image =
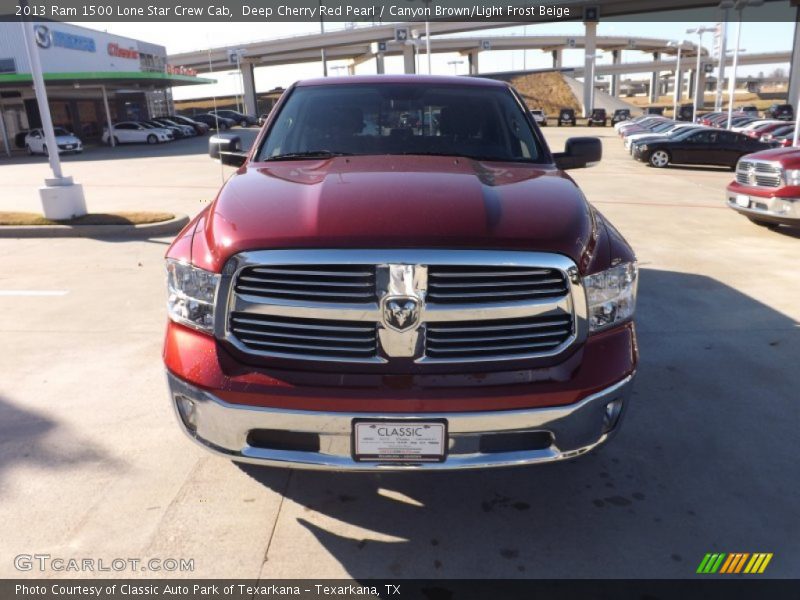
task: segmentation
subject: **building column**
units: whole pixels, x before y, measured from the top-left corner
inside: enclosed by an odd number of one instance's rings
[[[404,72],[406,74],[415,74],[416,72],[415,56],[414,47],[410,42],[403,46]]]
[[[479,75],[479,50],[470,50],[468,53],[468,57],[469,75]]]
[[[705,97],[706,77],[705,69],[703,63],[701,63],[701,68],[699,74],[699,81],[695,87],[696,88],[694,91],[698,113],[704,106]]]
[[[597,22],[585,22],[584,75],[583,106],[583,117],[586,118],[591,114],[592,90],[594,83],[594,71],[593,66],[595,62],[595,58],[590,58],[596,54],[596,40]]]
[[[610,95],[614,97],[618,96],[619,90],[619,85],[620,77],[619,73],[613,73],[611,77]],[[618,49],[612,51],[612,64],[617,65],[621,64],[621,59],[622,51]]]
[[[375,54],[376,68],[376,74],[385,74],[385,67],[384,52],[379,52]]]
[[[650,103],[654,103],[657,102],[659,94],[659,73],[656,69],[655,71],[651,72],[650,80],[649,97]],[[660,53],[654,51],[653,56],[654,61],[658,61],[660,58]]]
[[[240,63],[243,82],[243,101],[245,114],[256,116],[258,115],[257,101],[255,85],[254,72],[255,65],[247,60]]]
[[[552,50],[551,55],[552,53],[552,59],[553,69],[562,69],[562,49],[555,49],[557,50]]]
[[[787,102],[793,105],[796,112],[800,109],[798,98],[800,95],[800,7],[798,7],[795,17],[795,29],[793,41],[793,48],[791,58]]]

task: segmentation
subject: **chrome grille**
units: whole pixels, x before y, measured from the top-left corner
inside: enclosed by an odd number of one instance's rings
[[[435,323],[427,325],[426,346],[426,356],[433,358],[456,358],[467,359],[484,358],[488,356],[506,358],[551,350],[563,344],[572,335],[572,318],[570,314],[552,317],[533,317],[529,318],[463,322]]]
[[[564,274],[556,269],[520,267],[492,266],[451,266],[431,265],[428,270],[428,285],[427,302],[432,303],[456,303],[460,304],[515,301],[558,297],[566,294],[568,290]]]
[[[413,369],[413,365],[459,363],[467,365],[515,360],[534,360],[555,357],[586,338],[588,331],[586,299],[576,265],[568,258],[558,254],[518,251],[416,249],[328,249],[324,250],[268,250],[237,253],[224,267],[218,296],[217,314],[227,316],[216,321],[215,336],[241,353],[255,357],[293,361],[310,360],[357,365],[393,363],[398,369]],[[389,322],[408,307],[386,304],[407,298],[409,293],[419,303],[414,326],[403,330],[401,322]]]
[[[359,265],[335,265],[275,265],[251,267],[244,269],[237,278],[235,289],[237,294],[267,298],[340,303],[367,302],[375,299],[375,266]]]
[[[766,161],[746,160],[739,160],[737,165],[736,178],[737,182],[743,185],[775,188],[780,187],[782,182],[780,164]]]
[[[237,312],[232,312],[230,322],[230,330],[248,348],[258,351],[303,358],[371,358],[377,355],[377,341],[375,324],[353,321],[329,320],[279,317]]]

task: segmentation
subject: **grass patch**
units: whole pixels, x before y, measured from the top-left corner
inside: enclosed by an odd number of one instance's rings
[[[88,225],[135,225],[157,223],[174,219],[173,213],[157,212],[130,212],[108,213],[93,213],[66,220],[52,220],[36,213],[0,211],[0,226],[38,226],[61,225],[77,226]]]

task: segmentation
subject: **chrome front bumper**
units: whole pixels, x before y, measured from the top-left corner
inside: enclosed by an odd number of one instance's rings
[[[191,438],[210,451],[241,462],[297,468],[351,471],[373,471],[417,469],[434,470],[472,469],[523,465],[557,461],[582,455],[607,441],[617,430],[629,398],[633,373],[611,386],[572,405],[533,409],[454,413],[349,413],[278,409],[229,404],[212,394],[167,373],[173,407],[181,427]],[[353,459],[351,449],[353,419],[446,419],[448,424],[449,452],[445,462],[415,464],[360,462]],[[491,433],[550,432],[552,441],[548,448],[519,451],[482,453],[479,449],[480,437]],[[317,434],[320,442],[318,452],[270,449],[251,446],[248,442],[249,432],[261,429]],[[193,401],[193,427],[188,427],[177,407],[180,397]],[[621,410],[609,429],[606,425],[606,405],[615,400],[621,401]]]
[[[754,218],[778,224],[797,224],[800,220],[800,199],[796,198],[765,197],[727,192],[727,205],[741,214]],[[746,196],[748,200],[747,206],[743,206],[737,203],[737,197]]]

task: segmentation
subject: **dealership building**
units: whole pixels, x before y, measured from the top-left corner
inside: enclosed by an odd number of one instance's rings
[[[41,63],[54,125],[63,127],[89,142],[98,140],[109,121],[138,120],[168,114],[173,111],[171,88],[175,86],[209,83],[214,81],[197,77],[195,73],[166,64],[166,49],[162,46],[69,24],[49,22],[34,25],[35,40]],[[31,71],[21,22],[5,22],[0,24],[0,149],[4,153],[19,147],[19,133],[42,125],[32,84]]]

